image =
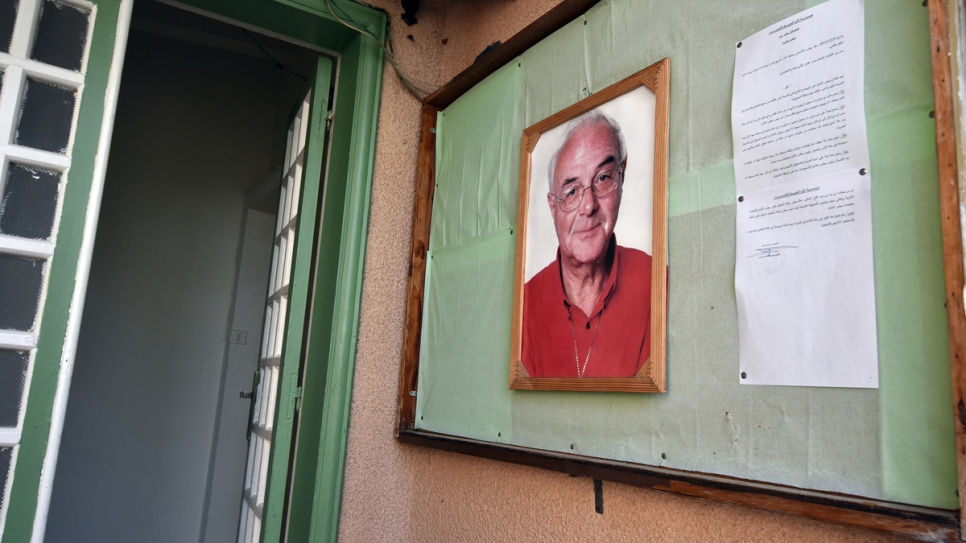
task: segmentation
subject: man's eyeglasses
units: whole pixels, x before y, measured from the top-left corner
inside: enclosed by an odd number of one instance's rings
[[[565,189],[562,195],[551,194],[559,205],[562,211],[570,211],[578,207],[582,199],[583,194],[586,189],[591,189],[595,197],[599,199],[607,196],[616,190],[620,184],[622,176],[622,169],[616,168],[601,172],[594,178],[592,184],[588,186],[584,186],[574,185]]]

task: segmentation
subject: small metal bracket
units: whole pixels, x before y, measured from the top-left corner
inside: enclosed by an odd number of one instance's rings
[[[409,395],[414,397],[417,396],[417,391],[413,390],[409,392]]]
[[[595,500],[595,512],[599,514],[603,514],[603,501],[602,480],[598,479],[593,479],[594,486]]]
[[[434,134],[436,133],[436,128],[430,128],[430,132]]]

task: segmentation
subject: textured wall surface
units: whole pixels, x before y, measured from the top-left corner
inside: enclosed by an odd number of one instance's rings
[[[394,440],[396,393],[402,342],[420,103],[407,93],[388,67],[384,76],[365,274],[340,531],[342,542],[520,541],[899,541],[883,534],[730,505],[680,497],[604,481],[604,515],[595,514],[592,481],[558,473],[400,444]],[[467,67],[487,44],[508,38],[559,2],[555,0],[496,0],[492,2],[461,0],[423,0],[418,24],[410,27],[401,22],[399,1],[381,0],[371,3],[388,11],[399,64],[409,75],[440,85]]]

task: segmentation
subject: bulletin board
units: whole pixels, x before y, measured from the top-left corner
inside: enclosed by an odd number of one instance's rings
[[[408,393],[415,402],[410,433],[458,438],[515,451],[540,451],[556,458],[584,458],[652,468],[649,473],[700,473],[816,492],[821,496],[838,494],[905,507],[934,522],[954,522],[959,505],[937,156],[929,9],[909,0],[866,1],[865,8],[865,97],[868,141],[873,175],[872,204],[880,387],[872,390],[739,385],[738,334],[734,281],[736,201],[730,111],[735,44],[753,33],[821,2],[754,0],[737,2],[604,0],[495,71],[442,110],[426,109],[435,122],[431,216],[415,218],[429,222],[418,329],[417,359]],[[669,292],[666,394],[510,391],[508,385],[521,133],[523,129],[665,57],[671,61],[669,163]]]

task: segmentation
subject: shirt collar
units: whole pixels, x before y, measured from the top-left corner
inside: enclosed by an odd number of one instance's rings
[[[619,265],[618,254],[616,250],[616,235],[612,234],[606,253],[606,258],[611,264],[601,295],[598,299],[592,313],[586,317],[591,318],[601,312],[606,306],[609,299],[616,287],[617,275],[618,277],[617,269]],[[559,294],[565,306],[570,307],[573,305],[567,296],[563,288],[561,273],[562,273],[562,266],[560,258],[560,249],[558,247],[556,260]]]

